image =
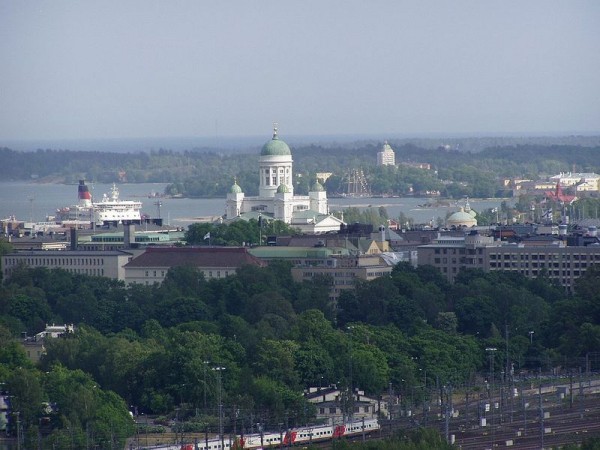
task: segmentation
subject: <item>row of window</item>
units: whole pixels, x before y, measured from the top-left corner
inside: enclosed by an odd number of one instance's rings
[[[65,270],[71,273],[83,274],[87,275],[96,276],[104,276],[105,274],[104,268],[83,268],[65,267],[61,267]],[[11,267],[4,268],[4,278],[7,279],[13,275],[15,266]]]
[[[333,274],[329,272],[303,272],[303,277],[306,278],[312,278],[313,276],[322,275],[332,275],[335,277],[333,278],[346,277],[354,278],[356,277],[356,273],[352,272],[334,272]]]
[[[502,270],[515,270],[521,273],[526,274],[530,274],[535,276],[539,273],[544,273],[536,268],[524,266],[519,266],[515,264],[505,263],[491,263],[490,266],[491,269]],[[584,274],[586,270],[586,267],[582,265],[581,270],[579,268],[575,269],[572,269],[568,267],[558,270],[551,268],[546,273],[551,277],[572,277],[578,277]],[[545,269],[542,265],[540,268]]]
[[[461,264],[465,264],[474,265],[477,261],[481,266],[483,263],[483,258],[470,258],[464,257],[459,260],[455,258],[447,259],[449,258],[434,258],[434,264],[448,264],[449,260],[450,261],[452,265],[457,264],[458,260]]]
[[[389,271],[383,272],[385,271],[379,271],[375,272],[367,271],[367,279],[371,278],[372,277],[382,277],[390,274],[390,272]]]
[[[290,181],[289,177],[282,177],[284,176],[279,177],[279,182],[277,181],[278,177],[274,176],[272,177],[265,177],[265,185],[270,186],[268,185],[275,186],[279,186],[280,184],[284,184],[288,187],[290,185]],[[272,184],[269,183],[270,179],[272,180]]]
[[[354,280],[334,280],[334,285],[355,285]]]
[[[89,266],[93,266],[104,265],[104,258],[96,258],[56,257],[30,257],[24,258],[10,257],[6,259],[6,265],[16,265],[22,262],[30,266],[82,266],[80,265]]]
[[[507,254],[490,254],[490,260],[500,260],[502,259],[507,260],[511,259],[530,260],[559,260],[557,259],[580,261],[600,261],[600,253],[594,254],[577,254],[563,253],[559,254],[555,253],[549,254],[514,254],[511,253]]]
[[[554,262],[556,263],[534,262],[529,263],[521,262],[490,262],[490,267],[494,267],[517,268],[543,268],[556,269],[561,268],[564,270],[577,269],[581,268],[583,269],[587,269],[588,265],[587,263],[562,263]]]
[[[166,274],[166,270],[155,270],[149,271],[151,270],[146,270],[144,276],[148,277],[152,276],[153,278],[157,278],[159,271],[161,276],[159,277],[164,278]],[[204,271],[204,275],[209,278],[213,278],[213,274],[217,274],[214,276],[217,278],[221,278],[222,271],[218,270],[216,271]],[[227,271],[229,270],[223,271],[225,277],[229,276],[229,271]]]
[[[276,174],[278,170],[279,174],[283,174],[284,172],[284,168],[282,167],[278,167],[280,168],[268,168],[264,169],[264,173],[267,175],[272,174]],[[285,169],[285,173],[287,174],[289,174],[289,167],[286,167]]]
[[[342,412],[341,408],[333,407],[326,408],[324,407],[320,407],[319,410],[319,414],[323,415],[323,414],[327,413],[324,411],[328,410],[328,414],[337,414],[339,411],[340,415]],[[368,413],[370,412],[371,407],[369,406],[364,406],[363,408],[363,412]],[[356,413],[360,413],[360,406],[354,406],[354,412]]]

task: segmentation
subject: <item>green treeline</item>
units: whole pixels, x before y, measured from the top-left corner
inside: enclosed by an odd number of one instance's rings
[[[174,411],[190,430],[216,426],[219,384],[222,388],[226,427],[242,427],[259,422],[276,429],[279,422],[298,426],[308,421],[314,412],[301,396],[304,388],[335,383],[342,387],[349,385],[349,361],[353,385],[377,396],[391,384],[401,395],[418,386],[465,382],[487,368],[485,347],[505,348],[505,331],[509,331],[508,354],[517,371],[579,366],[586,354],[600,347],[600,271],[591,268],[577,283],[577,295],[569,296],[543,278],[530,280],[511,273],[464,271],[451,286],[435,268],[398,265],[391,276],[358,284],[356,291],[344,291],[337,306],[329,301],[330,278],[324,277],[309,283],[295,283],[291,278],[289,264],[277,263],[266,268],[244,267],[234,276],[206,281],[193,267],[172,268],[162,286],[126,285],[110,279],[71,274],[63,270],[21,269],[0,290],[0,382],[23,400],[21,422],[26,440],[44,439],[57,445],[72,440],[81,443],[92,437],[97,443],[121,439],[131,432],[131,421],[126,418],[126,405],[142,412],[174,417]],[[39,367],[31,366],[14,338],[25,330],[31,334],[42,330],[47,323],[76,323],[75,335],[47,341],[47,353]],[[498,351],[496,367],[504,367],[505,353]],[[44,411],[43,402],[56,406]]]
[[[442,149],[426,149],[407,144],[395,147],[397,167],[379,167],[375,164],[380,145],[360,143],[324,147],[317,145],[298,146],[293,149],[294,165],[294,189],[297,194],[307,194],[317,172],[332,172],[325,186],[330,195],[347,191],[347,174],[354,169],[362,168],[373,195],[422,195],[428,191],[439,191],[444,197],[489,197],[506,195],[501,182],[502,178],[519,177],[531,179],[575,169],[580,172],[600,172],[599,147],[521,145],[512,147],[494,147],[475,153]],[[136,183],[145,182],[158,182],[169,183],[165,194],[193,197],[226,196],[235,178],[247,195],[258,195],[258,153],[246,154],[224,154],[202,151],[189,151],[177,152],[163,149],[146,153],[81,152],[62,150],[39,150],[35,152],[18,152],[0,147],[0,157],[3,163],[0,169],[0,179],[7,180],[49,179],[72,184],[81,179],[105,183],[124,181]],[[402,163],[430,163],[431,170],[414,168]]]

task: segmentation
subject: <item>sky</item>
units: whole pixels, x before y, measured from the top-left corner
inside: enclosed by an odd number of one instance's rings
[[[0,2],[0,141],[26,139],[90,139],[193,136],[270,136],[273,121],[279,122],[280,135],[322,135],[451,134],[592,134],[600,131],[600,1],[504,0],[415,0],[305,0],[299,1],[235,0],[176,0],[28,1],[6,0]]]

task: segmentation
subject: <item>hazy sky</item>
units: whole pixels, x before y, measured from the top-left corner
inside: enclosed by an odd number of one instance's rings
[[[380,134],[465,133],[587,133],[600,131],[600,1],[383,0],[213,1],[195,0],[37,1],[0,0],[0,141],[10,139],[111,138],[136,137],[269,135],[272,121],[279,121],[282,135]]]

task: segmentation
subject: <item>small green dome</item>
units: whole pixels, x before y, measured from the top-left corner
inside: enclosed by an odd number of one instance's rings
[[[289,193],[289,189],[287,185],[283,184],[280,184],[277,189],[277,193]]]
[[[282,140],[278,139],[278,130],[275,125],[272,139],[263,145],[261,152],[261,156],[285,156],[292,155],[289,146]]]
[[[243,193],[241,187],[236,183],[238,182],[233,182],[235,183],[231,186],[230,193],[235,194]]]
[[[465,226],[469,227],[477,225],[477,221],[472,215],[467,212],[466,213],[462,207],[458,212],[451,214],[446,221],[447,225],[450,226],[454,225],[458,227],[461,226]]]
[[[311,192],[320,192],[324,191],[324,188],[322,184],[317,181],[312,185]]]

